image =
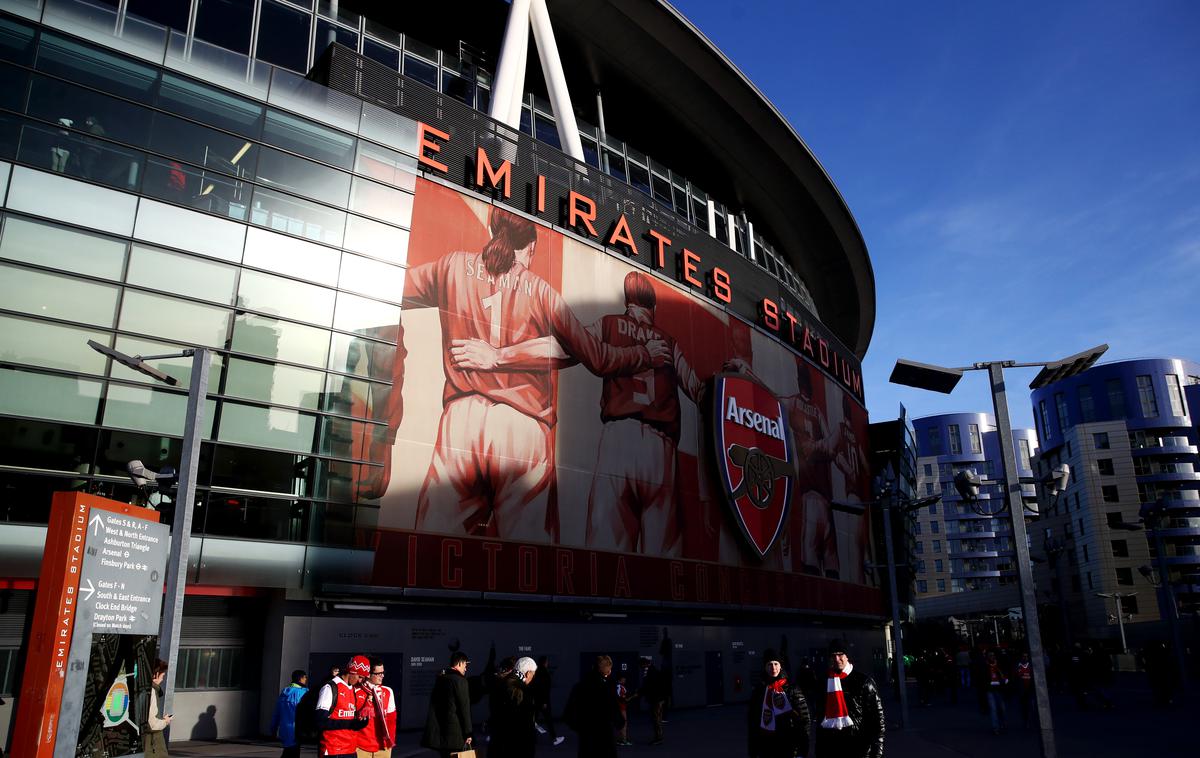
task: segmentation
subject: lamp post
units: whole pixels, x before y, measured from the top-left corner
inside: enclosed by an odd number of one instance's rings
[[[170,670],[175,671],[178,654],[196,484],[201,446],[201,435],[210,364],[210,351],[205,348],[189,348],[173,354],[146,356],[129,356],[90,340],[89,347],[123,365],[170,386],[177,386],[178,379],[149,365],[147,361],[191,356],[192,362],[174,512],[167,572],[163,623],[158,644],[159,655],[164,656]],[[172,712],[175,676],[171,675],[164,679],[162,708],[164,713]]]
[[[1124,612],[1120,601],[1124,598],[1136,596],[1137,591],[1126,593],[1119,592],[1105,593],[1094,593],[1095,596],[1108,599],[1110,598],[1114,600],[1116,614],[1116,618],[1119,628],[1121,643],[1121,653],[1128,653],[1128,648],[1124,628]]]
[[[894,555],[892,513],[894,509],[908,513],[938,502],[941,496],[937,495],[911,501],[906,494],[900,492],[898,478],[889,480],[885,479],[876,500],[860,503],[835,502],[833,506],[836,510],[861,515],[868,507],[879,507],[882,514],[890,596],[890,601],[897,670],[898,689],[901,708],[901,727],[906,729],[909,724],[909,717],[903,644],[903,632],[900,619],[897,583],[897,566]],[[907,502],[901,503],[901,497]]]
[[[967,370],[984,370],[988,372],[1003,466],[1005,498],[1010,512],[1022,604],[1032,666],[1043,758],[1057,758],[1046,680],[1045,665],[1024,515],[1024,508],[1008,409],[1003,371],[1007,368],[1030,367],[1042,368],[1029,387],[1034,389],[1077,374],[1091,367],[1107,349],[1107,344],[1057,361],[1021,363],[1012,360],[980,362],[965,367],[951,368],[900,359],[896,363],[890,378],[890,382],[950,394]]]

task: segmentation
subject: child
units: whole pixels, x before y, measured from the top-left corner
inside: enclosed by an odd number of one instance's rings
[[[617,744],[620,746],[632,746],[633,744],[628,738],[628,724],[627,705],[631,698],[626,685],[626,678],[623,674],[617,677],[616,691],[620,714],[622,719],[622,723],[617,733]]]

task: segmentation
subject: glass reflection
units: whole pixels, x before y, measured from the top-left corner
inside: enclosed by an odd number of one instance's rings
[[[329,128],[276,110],[270,109],[267,113],[262,139],[268,143],[337,167],[349,169],[352,164],[356,140],[352,137]]]
[[[250,220],[253,224],[338,246],[342,243],[346,218],[346,214],[300,199],[259,187],[254,190]]]
[[[318,410],[322,404],[322,393],[325,376],[323,372],[276,364],[233,358],[230,362],[224,391],[227,395],[276,404]]]
[[[317,416],[278,408],[267,408],[224,402],[222,408],[220,427],[220,440],[227,442],[234,442],[277,450],[286,450],[298,452],[311,452],[316,444]]]
[[[260,153],[257,170],[258,181],[271,187],[295,194],[301,195],[340,207],[345,207],[351,179],[349,174],[269,148],[263,147]]]
[[[251,314],[238,314],[235,320],[232,344],[233,351],[316,367],[324,367],[330,344],[330,331]]]
[[[0,301],[6,309],[35,315],[108,327],[112,325],[115,313],[118,291],[116,287],[8,265],[0,265]]]
[[[4,222],[3,236],[0,240],[0,257],[107,279],[119,280],[123,269],[127,242],[48,223],[33,221],[10,216]]]
[[[258,228],[250,227],[247,232],[244,264],[258,268],[265,269],[332,286],[336,285],[340,254],[337,250],[281,234],[277,234]]]
[[[110,343],[109,333],[69,327],[40,321],[9,316],[0,316],[0,334],[5,335],[0,346],[0,360],[12,363],[19,363],[99,375],[103,375],[106,361],[105,357],[84,347],[88,339],[106,345]]]
[[[359,332],[383,339],[393,335],[396,325],[400,323],[400,307],[341,292],[338,295],[333,327],[344,331]]]
[[[164,73],[158,96],[158,105],[169,111],[254,139],[259,137],[262,127],[263,107],[250,101],[229,94],[222,90],[168,73]]]
[[[142,192],[146,195],[201,211],[242,221],[246,220],[250,186],[241,181],[211,170],[196,167],[171,159],[152,157],[148,161]],[[192,245],[198,240],[205,240],[206,236],[193,234],[186,237],[173,232],[165,239],[156,240],[171,244],[178,244],[187,238]],[[240,240],[237,249],[228,249],[216,256],[235,261],[240,259]]]
[[[326,326],[330,325],[332,320],[335,294],[332,290],[251,270],[243,270],[241,277],[237,304],[239,308],[249,309]]]
[[[226,341],[229,310],[133,290],[126,290],[122,303],[119,325],[122,330],[185,343],[215,347],[223,347]]]
[[[351,190],[349,209],[367,216],[407,228],[411,225],[413,195],[355,176]]]
[[[162,355],[181,352],[181,345],[119,335],[116,341],[115,349],[128,355]],[[146,361],[153,367],[175,378],[178,383],[176,387],[182,390],[189,389],[192,361],[190,357],[166,358]],[[113,378],[138,383],[157,385],[157,381],[115,362],[111,364],[110,374]],[[219,384],[225,358],[220,352],[212,351],[210,355],[210,369],[209,384],[210,388],[216,388]]]
[[[77,123],[72,118],[60,118],[56,127],[27,123],[21,129],[18,157],[21,161],[51,172],[85,179],[121,189],[136,189],[140,180],[144,158],[140,152],[123,148],[98,138],[85,130],[92,127],[81,125],[82,129],[71,128]]]
[[[373,297],[398,302],[402,299],[405,270],[399,267],[348,253],[344,253],[342,260],[342,266],[339,278],[339,288],[353,291]]]
[[[95,423],[101,388],[101,382],[0,367],[0,413],[37,418],[91,424]]]
[[[212,169],[242,179],[253,174],[257,155],[257,147],[242,137],[237,137],[198,125],[190,121],[158,112],[154,116],[149,145],[152,150],[206,168]]]
[[[132,61],[120,56],[44,31],[41,35],[37,56],[36,66],[39,70],[136,101],[148,103],[159,73],[154,67]]]
[[[96,430],[59,423],[10,418],[0,419],[0,455],[7,465],[72,472],[87,476],[90,472],[97,436]],[[66,480],[61,483],[68,489],[76,489],[85,484],[84,480]]]
[[[344,248],[394,263],[404,265],[407,260],[408,231],[360,216],[349,214],[344,244]]]
[[[133,244],[126,282],[157,290],[189,296],[226,305],[231,303],[237,277],[236,267],[184,254]]]

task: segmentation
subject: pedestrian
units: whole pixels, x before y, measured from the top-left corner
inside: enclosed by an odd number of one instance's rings
[[[517,658],[511,656],[503,659],[497,664],[489,658],[491,671],[484,674],[488,691],[488,718],[484,724],[485,742],[490,743],[492,736],[492,726],[500,716],[504,706],[500,702],[504,695],[506,678],[515,668]]]
[[[790,681],[778,654],[769,649],[763,655],[765,680],[755,687],[750,697],[747,713],[748,758],[792,758],[809,754],[810,713],[802,688],[798,683]]]
[[[346,676],[336,676],[329,682],[323,685],[319,691],[315,708],[315,725],[318,736],[318,755],[323,757],[356,758],[357,732],[367,726],[368,720],[358,712],[355,687],[370,672],[370,662],[365,656],[355,655],[346,667]]]
[[[1021,709],[1023,726],[1027,728],[1030,724],[1030,715],[1033,709],[1034,695],[1034,682],[1030,657],[1028,652],[1023,652],[1014,670],[1013,678],[1018,689],[1018,696]]]
[[[1009,680],[1004,668],[999,662],[995,652],[989,652],[987,658],[986,678],[987,684],[987,696],[989,715],[993,734],[997,736],[1006,725],[1006,710],[1005,693]]]
[[[640,658],[641,680],[638,695],[647,706],[652,722],[653,734],[650,745],[655,746],[663,744],[664,740],[663,724],[665,703],[668,695],[668,687],[662,673],[653,663],[652,659],[646,655]]]
[[[173,720],[173,714],[163,714],[162,685],[168,670],[168,664],[160,659],[156,659],[151,670],[151,686],[139,699],[140,704],[139,713],[143,715],[143,720],[139,730],[141,734],[143,751],[146,758],[165,758],[168,754],[164,732]]]
[[[1085,666],[1089,692],[1095,696],[1104,710],[1109,710],[1113,708],[1113,704],[1104,691],[1113,682],[1113,667],[1111,655],[1105,651],[1103,647],[1088,645],[1085,650]]]
[[[955,655],[955,663],[958,675],[958,687],[962,689],[969,689],[971,685],[971,655],[966,645],[961,645],[958,651]]]
[[[616,758],[616,731],[621,725],[621,721],[615,686],[610,680],[613,666],[611,656],[601,655],[596,658],[594,666],[573,688],[563,714],[564,721],[578,734],[578,758]]]
[[[365,681],[361,682],[357,691],[356,707],[368,722],[367,726],[359,732],[356,747],[357,758],[390,758],[391,752],[395,744],[397,715],[394,691],[382,683],[387,672],[383,662],[380,658],[370,657],[370,672]]]
[[[1172,659],[1167,645],[1161,642],[1154,642],[1143,651],[1143,663],[1152,693],[1154,703],[1156,707],[1167,707],[1173,704],[1175,691],[1179,682],[1179,673]]]
[[[532,658],[523,657],[516,660],[513,669],[502,681],[495,702],[496,709],[492,715],[492,728],[488,750],[488,758],[532,758],[535,752],[537,731],[535,724],[537,705],[530,688],[538,667]]]
[[[537,729],[540,734],[548,734],[554,746],[559,746],[566,738],[557,734],[552,713],[552,674],[548,657],[543,655],[537,660],[537,668],[531,688],[536,708],[539,723]]]
[[[440,758],[449,758],[451,753],[471,748],[473,740],[471,714],[471,702],[466,673],[470,660],[464,652],[456,651],[451,655],[449,668],[443,671],[436,679],[432,690],[427,718],[420,746],[439,752]]]
[[[621,719],[620,725],[617,731],[617,746],[631,746],[634,744],[628,738],[628,704],[632,696],[631,695],[626,684],[626,676],[622,675],[617,677],[616,690],[617,701]]]
[[[848,644],[843,640],[833,640],[829,646],[830,660],[824,707],[816,734],[817,754],[823,758],[882,758],[885,733],[885,719],[880,696],[872,678],[854,667],[848,656]]]
[[[279,693],[270,726],[270,733],[280,739],[283,750],[280,758],[297,758],[300,754],[299,736],[297,732],[297,710],[300,702],[307,692],[307,673],[301,669],[292,671],[290,683]]]

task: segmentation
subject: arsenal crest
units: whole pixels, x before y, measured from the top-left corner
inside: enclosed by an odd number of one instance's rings
[[[796,451],[782,405],[772,391],[743,374],[725,373],[715,376],[712,413],[714,448],[719,478],[734,517],[746,539],[761,558],[768,552],[782,531],[788,512],[797,471]]]

